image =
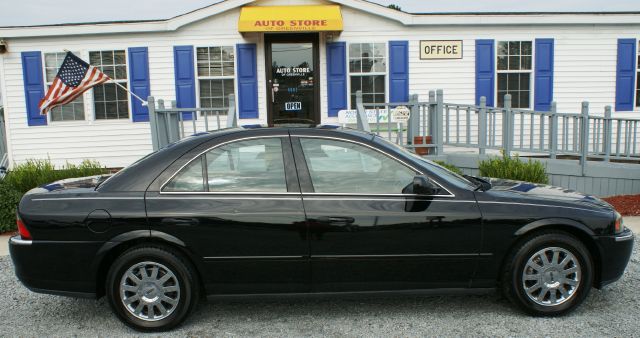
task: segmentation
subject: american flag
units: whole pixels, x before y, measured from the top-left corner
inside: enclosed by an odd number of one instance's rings
[[[72,101],[87,90],[95,86],[111,79],[101,71],[95,67],[90,65],[72,53],[68,51],[62,64],[54,80],[48,90],[45,96],[39,103],[40,113],[44,115],[54,107],[66,104]]]

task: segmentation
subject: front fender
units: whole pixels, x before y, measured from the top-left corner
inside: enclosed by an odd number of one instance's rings
[[[513,235],[517,237],[525,234],[529,232],[543,227],[552,225],[556,226],[561,225],[568,226],[582,231],[590,236],[594,236],[595,235],[594,231],[585,225],[581,223],[571,219],[563,218],[547,218],[534,221],[518,229]]]

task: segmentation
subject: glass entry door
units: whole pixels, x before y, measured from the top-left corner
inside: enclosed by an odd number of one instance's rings
[[[318,63],[318,34],[276,34],[274,35],[265,35],[266,46],[268,117],[269,115],[269,124],[296,123],[320,124],[319,104]]]

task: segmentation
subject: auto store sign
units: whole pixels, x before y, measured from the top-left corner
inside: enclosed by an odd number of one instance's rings
[[[462,59],[463,55],[463,51],[462,49],[463,45],[462,40],[420,40],[420,60],[445,59]]]

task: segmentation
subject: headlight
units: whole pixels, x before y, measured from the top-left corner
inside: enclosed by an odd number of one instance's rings
[[[614,233],[616,234],[620,233],[624,231],[624,227],[623,220],[622,216],[617,212],[616,213],[616,219],[614,225]]]

